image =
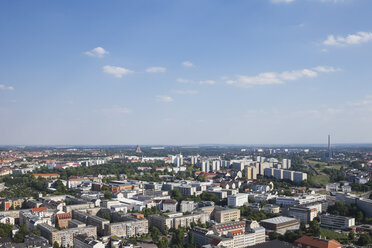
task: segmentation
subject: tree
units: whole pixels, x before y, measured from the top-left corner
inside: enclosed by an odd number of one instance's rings
[[[19,231],[15,234],[14,238],[14,242],[19,243],[23,243],[24,241],[24,237],[30,233],[26,225],[24,223],[22,226],[21,224]]]
[[[318,221],[314,220],[311,222],[310,223],[309,231],[311,232],[312,236],[318,237],[320,234],[320,226]]]
[[[159,248],[168,248],[169,244],[169,240],[165,237],[162,237],[159,242],[158,247]]]
[[[12,235],[12,231],[13,225],[8,224],[4,224],[0,223],[0,237],[9,237],[9,239]]]
[[[108,191],[107,190],[104,194],[104,198],[110,200],[111,200],[113,196],[112,192]]]
[[[306,226],[307,225],[303,222],[301,222],[300,225],[300,229],[302,232],[306,232],[307,231]]]
[[[188,235],[188,243],[193,246],[194,244],[194,236],[193,231],[191,228]]]
[[[160,232],[158,228],[154,226],[153,226],[151,230],[151,235],[153,242],[158,243],[159,241]]]
[[[54,184],[54,186],[56,189],[56,193],[60,193],[63,194],[67,192],[66,186],[62,183],[62,181],[58,179]]]
[[[41,231],[39,229],[35,229],[30,232],[38,236],[41,236]]]
[[[177,229],[176,229],[172,237],[172,247],[182,248],[184,244],[184,233],[183,229],[179,228]]]
[[[171,196],[172,198],[178,200],[176,201],[180,201],[184,198],[183,197],[179,189],[175,189],[171,191]]]
[[[203,174],[199,174],[199,176],[197,178],[198,181],[202,182],[206,182],[207,180],[206,181],[206,176]]]
[[[255,197],[249,196],[248,197],[248,202],[251,203],[255,203],[256,202],[254,198]]]
[[[372,239],[371,239],[370,235],[366,234],[361,234],[357,242],[358,245],[363,246],[367,245],[371,243],[372,243]]]
[[[351,242],[355,240],[355,232],[352,230],[351,230],[348,235],[348,238]]]
[[[53,248],[60,248],[59,244],[58,244],[56,240],[53,245]]]
[[[279,235],[278,233],[274,232],[270,232],[269,235],[269,239],[272,240],[278,239]]]

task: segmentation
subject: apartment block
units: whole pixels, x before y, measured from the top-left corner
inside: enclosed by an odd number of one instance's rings
[[[228,208],[216,207],[213,213],[214,220],[218,223],[223,223],[232,221],[236,221],[240,219],[240,210],[238,209],[230,209]]]
[[[329,214],[325,214],[320,216],[321,223],[321,227],[332,229],[345,230],[349,229],[354,226],[355,226],[355,218],[350,218],[352,217],[333,215]]]

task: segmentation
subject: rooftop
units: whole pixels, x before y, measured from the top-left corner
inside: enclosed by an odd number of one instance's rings
[[[261,222],[276,224],[284,223],[286,222],[297,221],[297,219],[288,217],[280,216],[278,217],[276,217],[268,219],[262,220]]]

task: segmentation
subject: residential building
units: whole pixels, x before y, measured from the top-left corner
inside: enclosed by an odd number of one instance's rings
[[[325,214],[320,216],[321,226],[322,227],[330,229],[332,229],[347,230],[354,226],[355,226],[355,218],[353,218],[345,216],[333,215],[329,214]]]
[[[248,180],[253,180],[257,179],[257,175],[258,173],[256,168],[255,167],[245,166],[244,170],[245,176]]]
[[[306,224],[312,221],[313,221],[314,218],[318,216],[318,209],[316,208],[310,208],[297,206],[295,207],[291,207],[289,210],[289,216],[291,216]]]
[[[209,219],[209,215],[208,213],[198,212],[199,213],[195,213],[188,215],[184,215],[181,213],[177,213],[169,214],[166,216],[155,215],[151,215],[148,217],[149,223],[149,227],[155,226],[159,228],[159,230],[163,231],[166,229],[173,228],[177,229],[179,227],[191,227],[191,223],[197,223],[199,222],[203,224],[207,222]]]
[[[239,193],[235,195],[231,195],[227,197],[228,201],[228,206],[235,207],[239,207],[243,206],[243,205],[248,203],[248,194],[240,193]]]
[[[218,223],[223,223],[232,221],[236,221],[240,219],[240,210],[238,209],[232,209],[219,207],[215,207],[213,214],[214,220]]]
[[[67,247],[69,246],[72,247],[74,242],[73,237],[78,234],[85,234],[88,236],[92,236],[97,239],[97,227],[93,226],[87,226],[83,228],[71,228],[67,229],[59,230],[47,224],[43,223],[37,226],[37,228],[41,231],[41,235],[47,239],[52,246],[56,241],[60,246]]]
[[[56,214],[56,223],[57,223],[59,228],[64,229],[62,228],[66,228],[68,227],[68,223],[72,218],[71,214],[69,213],[58,213],[60,214]]]
[[[184,213],[187,212],[191,212],[195,209],[195,205],[194,201],[182,201],[180,205],[180,211]]]
[[[93,237],[89,237],[86,235],[77,235],[73,237],[73,243],[74,243],[73,247],[76,248],[105,248],[105,246],[103,242],[97,240]]]
[[[162,211],[178,212],[177,211],[177,202],[178,201],[174,200],[168,199],[170,200],[163,200],[161,205],[162,207]]]

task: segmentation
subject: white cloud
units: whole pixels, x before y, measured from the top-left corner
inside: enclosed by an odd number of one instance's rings
[[[357,107],[372,106],[372,95],[369,95],[367,96],[363,99],[356,101],[347,103],[347,105],[353,107]]]
[[[116,66],[107,65],[103,67],[103,71],[108,74],[112,75],[118,78],[120,78],[125,75],[132,73],[133,71],[130,70],[125,68]]]
[[[180,83],[189,83],[193,81],[191,80],[190,80],[182,78],[177,78],[176,81]]]
[[[201,84],[207,84],[212,85],[216,83],[215,81],[211,80],[206,80],[198,82]]]
[[[294,0],[271,0],[272,3],[289,3],[294,2]]]
[[[15,88],[11,86],[7,86],[0,84],[0,90],[6,90],[13,91],[14,89]]]
[[[189,61],[186,61],[182,62],[182,65],[185,67],[192,67],[195,65],[191,62]]]
[[[372,32],[368,33],[369,32],[358,32],[355,34],[350,34],[344,37],[340,36],[329,35],[327,39],[323,42],[324,45],[331,46],[340,46],[355,45],[372,41]]]
[[[342,69],[331,67],[333,66],[318,66],[312,69],[316,70],[315,71],[327,73],[330,72],[336,72],[341,70]]]
[[[84,53],[85,54],[89,56],[101,58],[108,54],[110,52],[106,51],[103,47],[97,47],[93,49]]]
[[[132,110],[126,107],[114,106],[115,107],[101,109],[100,112],[101,112],[108,115],[123,115],[128,114],[132,112]]]
[[[199,91],[195,90],[179,90],[175,91],[177,94],[184,95],[194,95],[199,93]]]
[[[165,72],[167,69],[164,67],[150,67],[146,69],[146,72],[152,73],[161,72]]]
[[[171,96],[167,96],[160,95],[156,96],[156,100],[160,102],[167,102],[165,103],[173,102],[174,100]]]
[[[290,71],[285,71],[280,73],[270,72],[261,73],[255,76],[249,76],[239,75],[236,80],[230,80],[226,81],[227,84],[236,85],[236,86],[249,88],[254,86],[263,85],[282,84],[287,81],[294,81],[303,78],[314,78],[318,76],[318,73],[334,72],[340,70],[333,67],[325,66],[318,66],[311,69],[294,70]]]

